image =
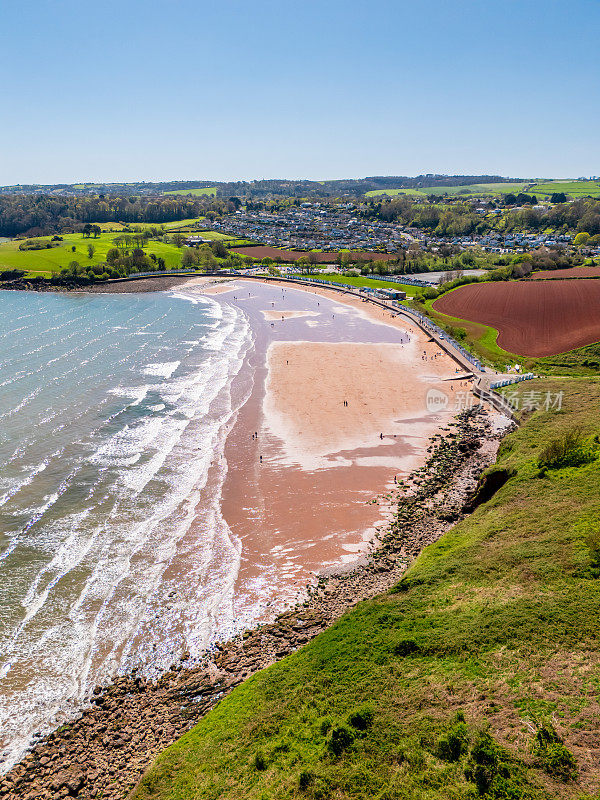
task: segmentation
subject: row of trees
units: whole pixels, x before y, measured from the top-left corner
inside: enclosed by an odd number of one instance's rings
[[[26,194],[2,194],[0,198],[0,236],[14,237],[24,233],[31,236],[39,236],[79,229],[86,235],[98,236],[101,228],[93,223],[112,222],[158,224],[202,216],[216,216],[229,213],[236,207],[227,200],[205,196],[193,197],[169,196],[148,198],[144,197],[105,196],[91,197],[61,196]]]

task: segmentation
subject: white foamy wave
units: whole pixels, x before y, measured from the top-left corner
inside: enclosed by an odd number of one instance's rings
[[[168,378],[173,374],[181,362],[179,361],[174,361],[170,362],[149,364],[143,369],[143,373],[147,375],[159,377]]]
[[[142,331],[143,325],[129,335],[150,334],[144,373],[157,380],[129,388],[124,370],[137,366],[131,353],[110,361],[112,365],[124,364],[117,382],[106,389],[105,397],[124,397],[129,403],[91,428],[78,447],[82,454],[55,491],[43,495],[43,501],[28,518],[35,518],[35,544],[40,563],[29,576],[1,667],[9,680],[28,664],[36,663],[35,676],[0,699],[1,749],[7,749],[4,769],[17,760],[31,740],[32,731],[46,731],[70,718],[95,684],[104,683],[117,671],[141,665],[147,672],[168,667],[185,648],[199,654],[218,630],[231,629],[233,622],[233,587],[239,566],[240,548],[220,513],[220,493],[226,470],[223,454],[226,433],[236,411],[232,397],[232,383],[252,342],[248,322],[242,312],[202,299],[203,331],[186,330],[192,350],[180,360],[169,359],[174,353],[160,343],[155,331]],[[142,399],[156,394],[162,400],[143,407]],[[83,511],[64,513],[76,503]],[[63,436],[64,423],[54,429]]]

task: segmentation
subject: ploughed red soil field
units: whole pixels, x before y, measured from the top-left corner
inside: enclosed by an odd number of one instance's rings
[[[499,331],[497,344],[506,351],[524,356],[539,357],[557,354],[600,341],[600,281],[583,279],[566,281],[481,283],[460,287],[437,299],[433,304],[434,310],[448,315],[490,326]]]
[[[529,279],[534,279],[589,278],[597,277],[600,278],[600,267],[577,267],[558,270],[545,270],[531,274]]]
[[[268,246],[254,246],[248,247],[231,248],[233,251],[242,255],[249,256],[258,259],[269,257],[274,259],[279,258],[283,258],[288,261],[295,261],[308,255],[308,251],[297,251],[280,249]],[[389,260],[397,258],[396,255],[384,253],[359,251],[352,251],[350,254],[352,258],[359,258],[366,261],[371,260]],[[329,252],[325,253],[315,253],[319,263],[335,263],[338,254],[335,252]]]

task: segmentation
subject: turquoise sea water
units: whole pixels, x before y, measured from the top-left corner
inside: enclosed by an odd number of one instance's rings
[[[0,292],[0,635],[0,758],[6,767],[15,761],[36,732],[45,732],[70,714],[92,688],[118,671],[149,664],[158,669],[169,665],[183,650],[200,651],[217,628],[230,624],[233,585],[239,564],[239,547],[221,517],[219,499],[224,474],[223,441],[237,404],[230,387],[253,340],[246,317],[240,311],[207,298],[175,293],[121,295]]]

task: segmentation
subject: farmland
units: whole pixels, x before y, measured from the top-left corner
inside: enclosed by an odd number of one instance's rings
[[[433,310],[452,317],[492,327],[498,331],[497,345],[510,353],[532,357],[542,357],[556,355],[600,341],[600,282],[593,280],[573,280],[559,283],[552,281],[536,283],[531,281],[519,282],[483,283],[460,287],[438,298],[433,304]]]
[[[51,273],[69,265],[74,260],[83,266],[95,264],[105,261],[108,250],[114,247],[114,239],[119,233],[103,233],[97,238],[84,238],[82,234],[66,234],[58,246],[48,249],[19,251],[19,241],[10,241],[0,245],[0,270],[19,269],[39,276],[50,277]],[[168,269],[180,266],[182,250],[171,244],[150,240],[143,251],[148,255],[153,254],[164,259]],[[89,244],[94,245],[95,251],[92,258],[87,257]],[[50,242],[48,237],[41,237],[39,242]]]
[[[204,187],[200,188],[184,189],[168,191],[164,192],[165,195],[200,196],[210,196],[214,197],[217,193],[217,187]]]
[[[383,195],[396,196],[402,194],[420,196],[425,197],[429,195],[463,195],[467,196],[478,195],[500,195],[515,192],[525,191],[528,184],[524,182],[505,183],[469,184],[455,186],[446,186],[424,187],[420,189],[392,189],[371,191],[366,193],[366,197],[373,197]]]
[[[568,279],[591,278],[600,278],[600,267],[585,267],[579,267],[557,270],[545,270],[533,273],[530,279]]]
[[[428,191],[424,190],[405,188],[399,188],[397,189],[382,189],[369,191],[365,193],[365,197],[373,197],[385,195],[391,196],[406,195],[426,197]]]
[[[537,196],[549,196],[554,193],[564,193],[575,198],[587,196],[600,197],[600,181],[565,181],[558,180],[532,184],[529,191]]]
[[[282,258],[288,261],[295,261],[310,254],[306,251],[288,250],[275,248],[270,246],[255,246],[253,247],[237,247],[234,251],[244,256],[249,256],[256,259],[260,259],[268,257],[273,259]],[[353,258],[368,260],[392,260],[397,258],[397,255],[384,253],[361,251],[345,251]],[[318,263],[335,263],[338,256],[337,252],[315,252]]]
[[[419,189],[396,189],[374,190],[366,193],[366,197],[408,195],[425,197],[429,195],[469,196],[484,195],[500,196],[506,194],[523,192],[534,194],[540,198],[548,198],[554,193],[564,193],[574,198],[587,196],[600,197],[600,181],[580,181],[551,180],[542,182],[528,181],[497,183],[468,184],[455,186],[443,186],[423,187]]]

